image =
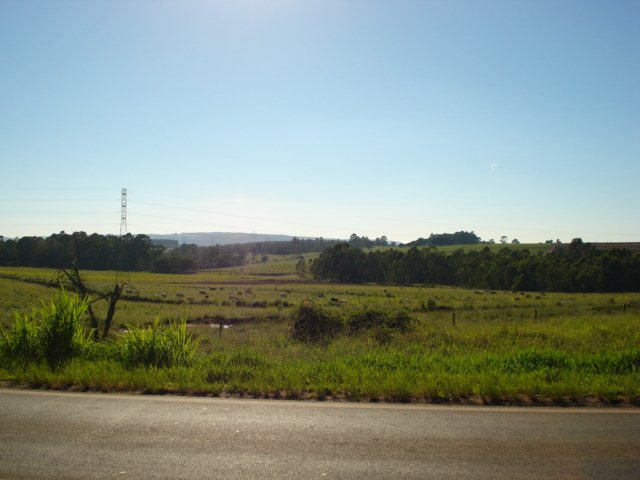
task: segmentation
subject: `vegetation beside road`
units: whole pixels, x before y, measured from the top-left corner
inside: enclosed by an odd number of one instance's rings
[[[0,378],[9,384],[64,389],[247,396],[252,397],[509,404],[640,404],[640,293],[571,294],[475,290],[442,287],[335,284],[312,281],[296,275],[297,256],[270,257],[268,262],[189,275],[164,275],[139,272],[117,275],[132,287],[119,303],[114,322],[115,332],[89,355],[76,355],[56,366],[42,360],[12,366],[3,361],[0,367]],[[132,330],[161,332],[168,324],[178,325],[181,318],[187,320],[183,331],[199,338],[197,353],[185,364],[130,362],[114,352]],[[7,315],[14,308],[26,315],[41,299],[48,302],[57,295],[55,270],[4,268],[0,270],[0,290],[5,333],[11,330],[14,318]],[[294,336],[294,327],[307,300],[315,307],[310,313],[330,317],[331,336]],[[108,288],[117,276],[115,272],[86,272],[82,274],[95,289]],[[405,312],[407,322],[393,324],[394,313]]]

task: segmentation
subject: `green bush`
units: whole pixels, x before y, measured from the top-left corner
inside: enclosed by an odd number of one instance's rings
[[[384,326],[387,320],[387,313],[377,306],[366,305],[349,316],[348,323],[350,330],[353,332]]]
[[[355,333],[366,330],[374,330],[384,337],[395,332],[405,332],[411,328],[413,320],[406,309],[391,310],[374,304],[366,305],[347,315],[344,321],[341,317],[321,307],[308,298],[293,312],[293,336],[299,340],[310,341],[324,341],[329,340],[341,332],[344,326],[348,327],[349,332]]]
[[[184,320],[179,324],[172,324],[160,329],[157,317],[153,324],[147,328],[128,326],[128,332],[122,334],[118,341],[120,353],[120,360],[127,366],[139,366],[139,365],[160,367],[187,366],[192,363],[197,351],[199,341],[194,335],[187,331],[186,321]]]
[[[410,315],[406,309],[402,309],[394,311],[390,315],[387,323],[387,327],[395,331],[403,332],[407,331],[411,329],[414,323],[414,319]]]
[[[413,319],[405,309],[401,309],[393,311],[386,309],[376,305],[366,305],[349,316],[348,323],[351,332],[356,332],[375,328],[379,329],[383,329],[395,332],[400,332],[407,331],[411,326]]]
[[[5,362],[23,364],[30,362],[44,361],[52,368],[57,368],[68,359],[83,355],[90,349],[93,342],[89,333],[82,324],[82,319],[88,307],[88,301],[80,299],[79,295],[69,295],[63,289],[56,299],[29,314],[22,314],[16,313],[16,319],[13,326],[8,332],[0,328],[0,356]]]
[[[338,334],[342,330],[343,324],[340,317],[324,309],[307,298],[296,309],[293,313],[293,336],[299,340],[310,341],[317,341],[328,340]]]

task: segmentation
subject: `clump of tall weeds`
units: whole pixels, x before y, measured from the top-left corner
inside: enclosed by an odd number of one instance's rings
[[[37,360],[39,353],[39,337],[37,324],[33,316],[26,314],[21,314],[16,312],[14,324],[10,330],[5,331],[0,324],[0,358],[4,364],[10,365],[19,364],[25,364],[31,361]]]
[[[51,301],[49,305],[44,304],[38,309],[26,314],[16,313],[16,318],[14,324],[10,330],[6,331],[0,327],[0,358],[9,365],[18,364],[22,365],[32,362],[45,362],[52,368],[57,368],[67,360],[84,355],[90,350],[92,345],[91,334],[85,327],[82,320],[88,306],[88,301],[82,299],[77,295],[68,295],[63,288],[55,299]]]
[[[16,313],[13,326],[5,331],[0,325],[0,363],[9,367],[22,367],[32,363],[45,364],[52,369],[56,369],[70,359],[77,358],[92,360],[103,358],[110,358],[118,360],[126,366],[150,366],[159,367],[186,366],[192,363],[196,355],[200,340],[187,330],[186,321],[160,328],[158,319],[148,328],[130,326],[128,332],[111,341],[96,342],[93,338],[93,331],[85,327],[86,315],[89,299],[67,293],[63,288],[56,298],[29,313]]]
[[[309,299],[305,299],[296,309],[293,313],[293,338],[305,341],[326,341],[330,340],[347,329],[348,333],[357,333],[363,331],[373,331],[376,337],[383,337],[410,330],[414,323],[414,319],[409,314],[407,310],[402,308],[393,310],[376,304],[365,305],[354,311],[341,316],[315,303]]]
[[[306,341],[328,341],[342,331],[343,325],[342,319],[337,315],[318,305],[309,299],[305,299],[292,314],[293,320],[293,335],[295,339]]]
[[[120,358],[124,364],[131,367],[136,366],[152,366],[157,367],[188,366],[193,362],[199,345],[199,339],[187,330],[186,321],[182,321],[178,324],[171,324],[161,329],[157,317],[153,324],[145,328],[133,326],[128,326],[128,331],[121,336],[118,341],[119,345]]]
[[[373,329],[381,329],[390,332],[404,332],[410,329],[414,321],[406,309],[392,310],[373,304],[363,306],[351,314],[348,319],[349,330],[353,333],[364,330]]]

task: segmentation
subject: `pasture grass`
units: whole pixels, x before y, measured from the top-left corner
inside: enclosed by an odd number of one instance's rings
[[[605,319],[590,317],[558,318],[542,322],[485,321],[457,323],[455,327],[444,321],[422,322],[411,333],[396,333],[383,340],[365,332],[354,335],[345,334],[328,343],[320,344],[295,341],[290,336],[291,323],[284,321],[238,324],[218,335],[218,331],[207,326],[191,327],[202,339],[201,354],[187,367],[128,366],[112,359],[73,361],[57,370],[41,364],[0,372],[2,378],[18,384],[87,390],[222,395],[274,398],[340,399],[378,401],[408,401],[537,404],[576,404],[590,399],[606,403],[637,403],[640,398],[640,344],[638,320],[616,315]]]
[[[186,319],[182,334],[198,336],[198,353],[185,364],[168,366],[150,362],[124,362],[105,348],[86,358],[76,358],[56,368],[41,362],[13,366],[0,364],[0,379],[11,384],[64,389],[245,396],[249,397],[506,404],[569,404],[610,403],[640,404],[640,293],[609,294],[565,294],[526,292],[495,292],[419,285],[414,287],[329,284],[270,274],[268,261],[257,274],[236,269],[187,275],[131,274],[131,283],[138,291],[136,299],[129,296],[119,303],[114,325],[131,328],[152,324],[157,316],[160,324]],[[26,311],[57,294],[57,290],[32,281],[52,278],[56,272],[37,269],[0,269],[0,312]],[[304,341],[293,339],[294,312],[308,298],[321,309],[343,318],[360,314],[364,328],[347,328],[323,342]],[[376,318],[363,315],[371,305],[390,311],[403,311],[412,317],[410,329],[369,328]],[[113,272],[82,272],[95,288],[113,283]],[[177,292],[195,299],[178,302]],[[5,327],[13,321],[3,316]],[[219,329],[221,323],[231,327]]]

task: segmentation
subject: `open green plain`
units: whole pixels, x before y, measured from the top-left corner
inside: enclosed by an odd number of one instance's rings
[[[116,280],[129,284],[115,314],[113,336],[122,335],[129,325],[147,325],[157,317],[162,324],[186,318],[191,332],[201,338],[199,356],[189,367],[127,367],[111,359],[75,359],[54,370],[38,363],[18,368],[0,367],[0,377],[8,384],[84,390],[160,392],[258,397],[503,404],[640,404],[640,293],[602,294],[572,294],[490,291],[419,285],[409,287],[323,283],[295,276],[296,256],[270,256],[267,263],[254,259],[242,267],[180,275],[82,271],[87,284],[96,289],[106,288]],[[345,318],[365,306],[408,311],[414,321],[411,329],[402,332],[376,328],[350,333],[347,329],[331,340],[311,344],[291,337],[292,315],[304,299],[310,299],[321,308]],[[56,270],[0,267],[0,322],[6,329],[12,324],[15,311],[27,312],[58,293]],[[106,307],[96,303],[98,315],[103,315]]]

